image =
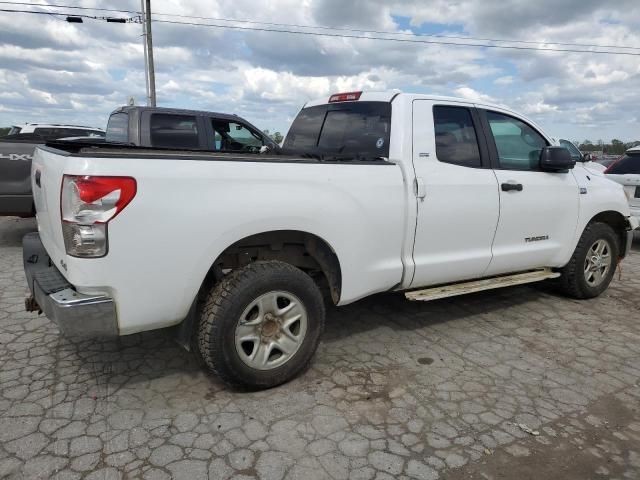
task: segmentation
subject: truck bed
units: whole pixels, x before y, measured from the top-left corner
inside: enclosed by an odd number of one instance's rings
[[[333,158],[325,159],[316,156],[306,155],[302,156],[291,153],[264,154],[256,153],[228,152],[213,152],[198,150],[191,150],[142,147],[131,145],[85,142],[52,141],[46,143],[45,149],[52,149],[58,154],[67,156],[103,158],[123,158],[130,157],[154,159],[189,160],[216,161],[259,162],[290,163],[330,163],[339,164],[355,162],[359,164],[367,164],[371,165],[389,163],[384,159],[366,160],[337,159]]]

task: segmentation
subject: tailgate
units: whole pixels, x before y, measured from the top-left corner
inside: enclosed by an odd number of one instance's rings
[[[60,216],[60,199],[63,171],[70,158],[65,152],[46,147],[38,147],[35,152],[32,164],[31,179],[38,229],[42,242],[53,261],[57,264],[65,257],[65,251]]]

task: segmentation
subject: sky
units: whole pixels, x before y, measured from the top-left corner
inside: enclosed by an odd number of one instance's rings
[[[576,140],[640,140],[640,56],[496,49],[464,46],[410,43],[226,29],[152,22],[158,105],[235,113],[263,129],[285,133],[304,102],[341,91],[397,89],[406,92],[429,93],[490,101],[507,106],[532,118],[551,136]],[[534,41],[526,46],[553,46],[547,42],[556,42],[638,47],[640,54],[640,0],[267,0],[152,0],[152,10],[156,19],[224,24],[220,21],[187,19],[180,15],[404,33],[403,39],[415,34]],[[70,24],[61,17],[0,12],[0,126],[33,122],[70,123],[104,127],[110,112],[132,97],[142,106],[146,102],[141,24],[121,24],[87,19],[81,24]],[[57,0],[54,4],[139,10],[140,1]],[[464,40],[420,37],[425,40],[460,42]],[[316,32],[353,33],[340,30],[311,30]],[[246,23],[225,23],[240,26],[260,26]],[[104,16],[106,12],[77,12]],[[0,8],[29,8],[4,5]]]

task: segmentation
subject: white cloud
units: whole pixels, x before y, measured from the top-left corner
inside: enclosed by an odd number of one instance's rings
[[[552,105],[548,104],[541,100],[535,103],[528,103],[524,104],[523,109],[524,113],[531,114],[542,114],[554,112],[558,112],[558,108],[556,105]]]
[[[510,85],[514,83],[514,77],[510,75],[506,76],[498,77],[498,78],[494,80],[494,84],[499,85],[505,86],[506,85]]]
[[[466,99],[505,104],[531,115],[555,135],[573,138],[592,136],[615,136],[629,139],[640,136],[632,122],[638,111],[628,106],[640,103],[640,63],[633,57],[525,51],[511,51],[353,39],[300,36],[280,33],[239,31],[153,23],[159,104],[238,113],[262,128],[285,130],[301,105],[312,98],[326,96],[337,91],[368,89],[399,89],[461,96]],[[259,5],[253,0],[153,0],[154,12],[256,20],[279,23],[327,25],[399,32],[404,18],[416,28],[429,21],[429,28],[446,34],[512,38],[556,42],[640,45],[640,2],[633,0],[603,3],[598,0],[542,0],[535,2],[516,0],[352,0],[274,0]],[[66,121],[104,126],[108,113],[132,95],[142,104],[145,96],[140,24],[110,24],[88,20],[76,26],[55,18],[4,13],[0,15],[0,126],[29,121]],[[118,7],[138,10],[139,0],[118,1]],[[100,6],[93,0],[79,0],[78,6]]]
[[[483,94],[477,91],[472,88],[466,86],[462,86],[454,90],[455,95],[468,100],[478,101],[488,103],[497,103],[495,99],[489,95]]]

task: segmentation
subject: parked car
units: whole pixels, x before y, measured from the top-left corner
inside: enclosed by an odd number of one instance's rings
[[[596,162],[600,164],[605,167],[605,170],[620,157],[605,157],[607,158],[603,158],[594,160]]]
[[[272,151],[278,150],[276,143],[269,137],[246,120],[236,115],[202,111],[155,107],[133,106],[124,106],[111,113],[107,126],[106,142],[149,148],[182,149],[213,152],[227,151],[257,153],[264,147]]]
[[[572,159],[576,162],[582,162],[584,167],[592,171],[599,172],[603,172],[607,168],[596,162],[589,156],[583,155],[580,151],[571,141],[564,139],[560,139],[558,142],[560,146],[561,146],[569,150]]]
[[[104,138],[105,132],[101,129],[83,126],[39,123],[41,124],[28,124],[12,127],[7,135],[0,138],[0,216],[14,215],[26,217],[34,215],[33,198],[32,200],[30,174],[32,157],[35,147],[48,141],[66,137],[89,137],[93,139]]]
[[[21,125],[13,125],[7,134],[7,136],[32,134],[45,140],[52,140],[70,137],[104,137],[105,133],[103,129],[92,127],[62,124],[40,123],[28,123]]]
[[[606,177],[622,185],[629,202],[631,214],[640,220],[640,147],[635,147],[627,150],[625,154],[609,166],[605,172]]]
[[[26,300],[27,310],[42,310],[67,335],[110,337],[174,326],[179,343],[192,348],[206,366],[231,385],[263,389],[285,382],[300,373],[310,363],[322,333],[325,314],[324,297],[339,306],[379,292],[403,291],[409,300],[425,300],[554,278],[565,294],[580,299],[598,296],[608,287],[619,260],[627,255],[638,220],[633,218],[621,186],[588,171],[530,120],[503,107],[461,99],[389,92],[350,92],[308,102],[298,115],[285,138],[283,155],[228,153],[59,142],[36,150],[32,175],[39,232],[27,235],[23,242],[24,266],[32,296]],[[201,132],[209,121],[187,120]]]
[[[200,111],[140,106],[124,106],[114,111],[110,116],[106,131],[84,127],[37,124],[29,124],[20,127],[14,126],[7,137],[0,137],[0,172],[4,174],[0,182],[0,215],[32,216],[34,212],[29,179],[31,157],[35,145],[65,137],[72,137],[76,142],[94,145],[102,142],[149,148],[182,149],[205,151],[233,151],[251,153],[265,149],[276,152],[279,148],[272,139],[245,120],[235,115]]]

